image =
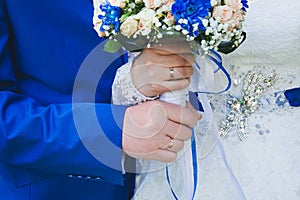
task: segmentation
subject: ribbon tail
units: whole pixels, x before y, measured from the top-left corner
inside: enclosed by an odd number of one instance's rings
[[[194,135],[194,130],[193,132],[193,137],[191,138],[189,147],[183,152],[182,159],[180,163],[183,170],[184,176],[184,183],[185,199],[189,200],[193,200],[196,192],[198,180],[198,167],[197,160],[196,143]],[[170,188],[172,194],[175,200],[179,200],[171,184],[168,165],[166,165],[165,171],[168,184]]]

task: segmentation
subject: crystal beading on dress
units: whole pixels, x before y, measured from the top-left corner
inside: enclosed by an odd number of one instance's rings
[[[225,119],[221,121],[220,126],[220,136],[224,138],[228,134],[231,129],[236,128],[237,133],[239,137],[242,141],[246,139],[249,129],[247,122],[249,116],[257,110],[259,109],[259,103],[260,99],[264,92],[274,85],[274,84],[277,79],[277,75],[275,72],[267,74],[264,74],[261,67],[256,67],[247,74],[244,80],[244,84],[242,94],[243,92],[242,98],[240,99],[236,97],[228,96],[227,105],[229,111]]]

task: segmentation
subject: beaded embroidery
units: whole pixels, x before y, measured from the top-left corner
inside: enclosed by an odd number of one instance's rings
[[[224,138],[231,130],[235,128],[239,137],[242,141],[246,139],[248,132],[249,127],[247,122],[250,115],[256,111],[259,107],[259,102],[261,97],[268,89],[272,87],[277,79],[277,74],[274,72],[268,74],[264,74],[260,68],[258,67],[248,72],[244,80],[244,84],[242,94],[243,92],[242,98],[238,98],[230,96],[226,103],[227,105],[227,114],[225,118],[220,123],[220,136]]]

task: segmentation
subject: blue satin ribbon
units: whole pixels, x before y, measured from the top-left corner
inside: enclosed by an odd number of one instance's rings
[[[219,70],[221,70],[225,75],[228,81],[228,83],[225,89],[221,91],[217,92],[206,92],[209,94],[218,94],[228,91],[230,89],[232,82],[231,78],[229,74],[225,68],[222,63],[222,58],[216,51],[212,50],[210,52],[215,56],[210,55],[209,58],[218,66],[218,70],[215,71],[215,73]]]
[[[216,73],[220,70],[224,73],[228,81],[228,83],[225,89],[217,92],[212,92],[208,91],[202,92],[190,92],[190,101],[196,110],[203,111],[203,108],[201,103],[198,99],[198,93],[214,94],[218,94],[223,93],[229,90],[231,86],[232,83],[231,78],[229,74],[225,68],[222,63],[222,57],[216,51],[212,50],[210,51],[212,55],[209,55],[210,60],[211,60],[219,67],[213,72]],[[218,145],[220,149],[223,160],[228,172],[230,175],[232,181],[237,191],[239,192],[241,199],[246,199],[243,191],[228,162],[223,148],[221,143],[218,140]],[[198,170],[197,165],[196,144],[195,139],[193,139],[191,144],[193,161],[193,165],[194,183],[193,200],[195,193],[197,184]],[[166,166],[166,173],[167,181],[173,196],[175,200],[179,200],[174,191],[172,187],[170,182],[168,166]],[[291,95],[299,97],[297,100],[298,104],[300,101],[300,87],[298,92],[297,90],[297,95]],[[200,66],[196,63],[198,68],[200,69]],[[289,92],[294,94],[296,92]]]
[[[167,181],[173,196],[175,199],[175,200],[179,200],[178,199],[174,191],[170,182],[170,180],[168,167],[167,164],[165,170],[166,168],[166,175]]]
[[[294,88],[292,89],[286,90],[284,93],[284,94],[290,105],[291,106],[295,107],[300,106],[300,88]]]
[[[199,111],[204,112],[204,111],[203,107],[201,103],[198,99],[198,94],[200,93],[196,92],[189,92],[189,101],[192,105],[194,108],[194,109]]]
[[[194,134],[194,130],[193,133],[191,140],[191,146],[193,162],[193,169],[194,187],[192,199],[194,199],[194,198],[196,191],[198,180],[198,165],[197,161],[196,144]],[[175,200],[179,200],[175,193],[173,189],[170,181],[168,165],[166,165],[166,175],[167,181],[173,196]]]
[[[225,92],[229,90],[231,86],[232,82],[230,75],[227,71],[225,67],[224,68],[222,61],[223,63],[222,58],[220,54],[213,50],[210,50],[211,54],[210,56],[209,54],[209,59],[215,63],[218,67],[214,72],[215,73],[217,73],[220,69],[223,72],[226,77],[228,81],[228,83],[225,89],[217,92],[203,91],[205,92],[201,91],[195,92],[196,93],[215,94],[220,94]],[[200,70],[200,67],[197,62],[196,65]]]

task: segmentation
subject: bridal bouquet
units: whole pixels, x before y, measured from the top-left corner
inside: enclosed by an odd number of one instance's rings
[[[231,52],[242,43],[245,38],[245,34],[243,31],[243,24],[246,12],[246,8],[248,8],[247,0],[94,0],[94,19],[93,17],[94,28],[100,37],[103,37],[111,39],[107,42],[105,49],[111,52],[117,51],[122,46],[130,51],[144,48],[159,44],[159,40],[165,37],[184,36],[187,41],[196,41],[204,52],[207,53],[212,49],[225,53]]]
[[[204,110],[207,114],[207,119],[211,120],[210,104],[205,94],[198,92],[202,89],[211,93],[207,86],[207,82],[212,82],[215,78],[207,78],[222,70],[228,79],[228,86],[224,91],[229,89],[231,81],[229,75],[222,65],[221,56],[216,51],[224,53],[229,53],[233,51],[244,41],[246,36],[243,31],[246,12],[246,8],[248,8],[248,0],[94,0],[94,15],[93,19],[94,27],[100,37],[108,38],[103,50],[110,52],[114,52],[123,47],[129,51],[137,51],[154,46],[159,46],[163,39],[182,37],[188,41],[196,52],[201,56],[196,56],[196,65],[195,70],[200,69],[198,62],[204,69],[206,65],[210,70],[200,70],[192,75],[190,88],[168,92],[161,95],[159,99],[184,106],[189,91],[199,93],[198,100],[202,105]],[[193,180],[197,177],[197,168],[195,160],[195,142],[190,140],[190,148],[186,150],[182,156],[183,160],[179,163],[181,168],[185,170],[184,187],[187,195],[185,199],[193,199],[197,182]],[[202,155],[209,149],[214,138],[210,139],[212,140],[207,139],[203,146]],[[215,129],[211,127],[213,123],[207,123],[208,129],[213,131]],[[168,177],[168,168],[166,165],[166,176]],[[203,76],[204,71],[209,72]]]

